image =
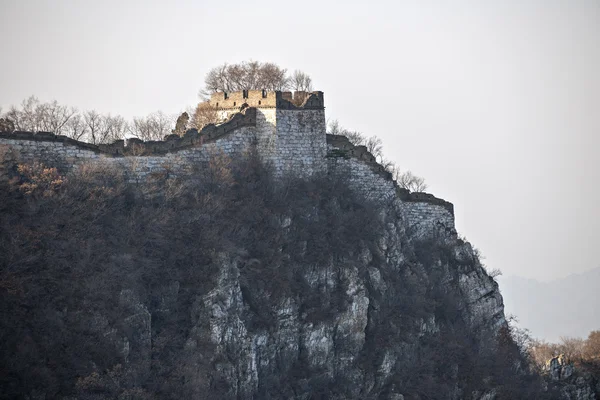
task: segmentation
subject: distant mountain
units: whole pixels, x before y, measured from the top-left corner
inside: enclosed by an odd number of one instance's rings
[[[580,337],[585,338],[591,330],[600,330],[600,267],[581,274],[573,274],[561,279],[548,282],[543,282],[516,276],[502,277],[498,279],[505,304],[505,313],[517,316],[521,327],[529,329],[534,337],[550,341],[558,341],[561,336]]]

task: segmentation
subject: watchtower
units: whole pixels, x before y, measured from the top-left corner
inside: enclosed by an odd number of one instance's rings
[[[221,118],[226,119],[248,107],[257,108],[256,133],[257,144],[259,152],[265,160],[272,163],[278,173],[292,173],[298,175],[310,175],[326,169],[326,129],[324,99],[323,92],[292,92],[257,90],[246,90],[232,93],[219,92],[212,95],[209,103],[216,108]]]

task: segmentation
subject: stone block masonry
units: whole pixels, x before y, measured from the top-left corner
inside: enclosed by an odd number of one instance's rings
[[[408,223],[408,228],[418,232],[424,232],[443,231],[451,233],[455,233],[454,220],[453,214],[445,207],[440,205],[423,202],[404,201],[402,207],[405,219]]]
[[[55,167],[62,173],[68,173],[87,163],[98,163],[128,170],[132,181],[141,182],[154,173],[161,173],[167,171],[175,175],[189,171],[193,165],[203,166],[216,154],[223,154],[231,156],[244,153],[256,139],[255,129],[251,127],[239,127],[233,132],[224,137],[209,139],[205,142],[200,139],[193,145],[175,147],[170,151],[151,151],[154,147],[151,143],[139,143],[136,139],[123,148],[123,154],[104,150],[99,146],[90,146],[80,142],[64,141],[59,138],[46,135],[42,138],[35,134],[18,133],[19,138],[15,139],[12,134],[0,133],[0,146],[5,145],[15,151],[20,162],[25,163],[39,162],[47,166]]]
[[[324,110],[307,110],[303,111],[293,110],[278,110],[276,114],[276,148],[271,158],[276,170],[285,173],[295,173],[299,171],[308,176],[318,173],[323,173],[326,169],[326,157],[327,147],[325,133],[326,127]]]
[[[398,187],[392,177],[363,146],[354,146],[343,136],[327,135],[323,93],[289,92],[244,91],[233,93],[215,93],[209,101],[227,121],[218,125],[208,125],[200,131],[189,130],[183,136],[169,135],[162,141],[143,142],[135,138],[106,145],[93,145],[45,132],[0,132],[0,146],[9,146],[24,163],[39,162],[67,173],[85,163],[103,163],[127,170],[132,181],[142,182],[154,173],[168,172],[174,176],[206,165],[213,155],[221,153],[234,158],[246,152],[253,146],[264,161],[272,166],[278,176],[288,175],[306,177],[316,174],[331,173],[344,174],[353,188],[362,192],[369,198],[386,202],[391,201],[398,203],[408,227],[426,233],[442,230],[454,232],[454,213],[452,204],[425,193],[412,193]]]
[[[222,119],[227,119],[248,108],[255,108],[258,113],[265,116],[264,120],[265,124],[258,126],[257,134],[259,153],[264,159],[272,164],[278,174],[282,175],[290,173],[296,175],[300,174],[308,176],[326,170],[326,123],[324,107],[324,96],[322,92],[297,92],[293,94],[289,92],[271,92],[256,90],[250,90],[232,93],[216,93],[211,96],[210,105],[215,108]]]
[[[40,140],[38,136],[31,133],[29,139],[19,132],[20,138],[12,138],[6,134],[0,133],[0,145],[5,145],[9,147],[17,153],[21,163],[31,163],[38,162],[48,166],[56,167],[60,172],[68,172],[75,166],[85,161],[96,160],[107,156],[96,149],[88,149],[60,141],[54,141]]]
[[[327,149],[328,169],[330,173],[335,172],[345,174],[348,178],[349,182],[355,189],[365,193],[368,198],[379,201],[386,202],[398,199],[401,201],[400,210],[407,225],[407,228],[412,230],[417,234],[430,234],[434,232],[440,232],[455,234],[454,211],[452,204],[427,193],[412,193],[405,189],[398,187],[397,183],[393,180],[391,174],[385,170],[367,150],[365,146],[353,146],[345,136],[327,135]]]

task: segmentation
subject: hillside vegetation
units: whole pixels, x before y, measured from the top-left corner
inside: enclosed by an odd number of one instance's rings
[[[275,180],[253,152],[235,161],[216,153],[209,163],[185,176],[155,175],[145,186],[128,181],[127,170],[115,170],[99,165],[82,167],[66,177],[43,165],[22,165],[6,148],[0,151],[0,397],[27,399],[251,399],[350,399],[403,398],[407,399],[470,398],[545,398],[539,378],[530,372],[501,311],[488,315],[488,301],[498,295],[497,284],[486,274],[469,244],[454,236],[416,237],[404,226],[393,205],[369,201],[349,189],[343,176]],[[485,296],[473,296],[464,279],[467,276]]]

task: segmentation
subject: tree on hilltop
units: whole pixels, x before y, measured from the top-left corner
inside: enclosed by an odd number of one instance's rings
[[[208,101],[204,101],[199,103],[193,111],[192,116],[190,120],[190,127],[198,130],[199,131],[205,126],[209,124],[217,124],[220,120],[219,114],[217,108],[211,105]]]
[[[42,131],[53,132],[57,134],[62,134],[66,131],[66,127],[71,118],[77,113],[77,109],[73,107],[68,107],[60,104],[55,100],[51,102],[43,103],[36,96],[32,96],[22,101],[20,109],[12,105],[4,117],[12,121],[15,130],[24,131]]]
[[[0,113],[0,131],[26,131],[33,132],[44,131],[51,132],[57,135],[63,135],[75,140],[96,144],[112,143],[117,140],[121,140],[128,136],[132,136],[145,140],[162,140],[167,135],[171,134],[174,127],[182,130],[183,126],[175,127],[175,117],[159,111],[152,113],[144,117],[135,117],[131,123],[120,115],[102,114],[94,110],[79,112],[76,108],[59,104],[56,100],[49,102],[41,102],[36,96],[30,96],[18,106],[13,106],[4,114]]]
[[[399,186],[408,190],[412,192],[423,192],[427,190],[428,186],[425,182],[424,178],[415,175],[409,170],[405,171],[401,171],[398,167],[394,165],[392,170],[393,178],[398,184]],[[497,272],[493,270],[493,275],[497,276]]]
[[[296,70],[292,75],[289,80],[289,89],[296,91],[304,91],[309,92],[313,90],[312,84],[312,80],[310,76],[302,71]]]
[[[129,128],[129,124],[120,116],[111,116],[110,114],[104,115],[100,114],[94,110],[84,112],[81,118],[81,125],[79,125],[79,116],[73,119],[71,126],[77,125],[82,138],[93,144],[111,143],[124,138]],[[71,131],[71,135],[75,135],[75,131]]]
[[[175,118],[160,111],[152,113],[145,117],[138,117],[134,118],[132,123],[129,128],[129,133],[137,138],[145,141],[154,140],[160,141],[164,139],[164,137],[172,133],[172,128],[175,123]]]
[[[213,93],[218,92],[233,92],[245,90],[267,90],[271,91],[286,90],[312,91],[312,80],[309,75],[301,71],[296,70],[291,76],[288,76],[287,69],[282,68],[276,64],[271,62],[245,61],[235,64],[229,64],[225,63],[210,70],[205,77],[205,86],[200,93],[205,96],[209,96]]]
[[[590,333],[587,340],[585,342],[584,349],[584,353],[587,358],[590,359],[600,360],[600,330],[595,330]]]

